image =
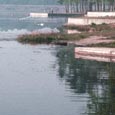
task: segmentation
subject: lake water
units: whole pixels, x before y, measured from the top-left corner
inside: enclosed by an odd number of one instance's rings
[[[32,12],[50,12],[51,9],[54,9],[54,12],[64,12],[64,10],[63,6],[59,6],[59,8],[57,9],[58,6],[50,6],[44,5],[46,6],[32,5],[0,5],[0,40],[7,39],[5,40],[10,40],[15,39],[18,35],[23,34],[34,31],[48,31],[52,29],[60,29],[60,27],[64,24],[65,24],[67,19],[63,17],[57,17],[59,18],[54,17],[46,18],[33,18],[29,17],[29,14]]]
[[[43,28],[56,28],[63,24],[65,20],[64,18],[42,19],[25,19],[21,17],[8,17],[2,16],[4,17],[0,17],[0,63],[1,61],[0,68],[0,114],[3,115],[114,115],[115,113],[115,63],[110,63],[100,62],[87,60],[75,59],[74,46],[65,46],[43,45],[32,45],[26,44],[26,45],[18,43],[15,39],[17,35],[36,30]],[[38,23],[44,23],[48,26],[41,27]],[[5,10],[6,13],[10,11]]]

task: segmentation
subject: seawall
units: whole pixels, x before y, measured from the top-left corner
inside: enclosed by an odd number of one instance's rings
[[[115,17],[115,12],[87,12],[86,16],[89,17]]]
[[[115,23],[115,18],[96,18],[82,17],[84,18],[80,17],[82,18],[68,18],[68,20],[67,24],[70,25],[91,25],[93,23],[98,24],[107,23],[105,24]]]
[[[30,17],[36,17],[34,18],[41,17],[48,17],[48,13],[30,13]]]

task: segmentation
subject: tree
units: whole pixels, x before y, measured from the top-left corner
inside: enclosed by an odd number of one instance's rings
[[[115,11],[115,0],[59,0],[58,2],[61,4],[65,5],[65,11],[68,13],[75,13],[80,12],[95,11]]]

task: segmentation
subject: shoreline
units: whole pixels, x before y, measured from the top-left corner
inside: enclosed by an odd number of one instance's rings
[[[94,24],[85,26],[67,25],[62,28],[67,29],[76,30],[80,32],[72,34],[61,33],[57,33],[53,32],[49,33],[34,33],[26,34],[18,36],[17,41],[19,41],[21,43],[26,43],[24,44],[31,43],[41,44],[43,43],[50,44],[54,44],[63,45],[72,44],[78,46],[86,46],[90,47],[97,46],[102,47],[100,46],[107,47],[115,47],[115,25],[113,24],[103,24],[99,25]]]

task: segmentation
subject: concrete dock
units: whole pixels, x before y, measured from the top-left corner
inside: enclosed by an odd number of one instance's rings
[[[85,15],[82,13],[71,13],[73,14],[69,13],[36,13],[32,12],[34,13],[30,13],[30,17],[36,18],[39,17],[37,18],[42,17],[47,17],[45,18],[50,17],[79,17]]]

